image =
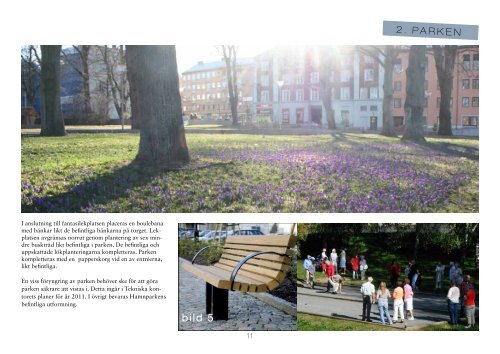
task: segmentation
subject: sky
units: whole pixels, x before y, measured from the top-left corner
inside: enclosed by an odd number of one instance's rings
[[[194,66],[200,61],[206,62],[206,63],[220,60],[221,56],[215,48],[215,45],[176,45],[176,50],[179,74]],[[238,57],[242,58],[249,57],[253,57],[273,47],[269,45],[263,45],[259,46],[255,45],[240,45],[238,51]]]

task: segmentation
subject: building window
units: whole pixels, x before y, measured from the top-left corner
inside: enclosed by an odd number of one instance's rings
[[[464,116],[462,121],[462,125],[464,126],[468,126],[477,127],[478,125],[478,117],[476,116]]]
[[[269,86],[269,76],[267,75],[262,75],[261,78],[261,85],[264,86]]]
[[[360,99],[368,99],[368,88],[363,87],[361,88],[360,89]]]
[[[220,99],[221,98],[221,94],[219,91],[217,94],[217,99]]]
[[[401,98],[394,98],[394,108],[401,108]]]
[[[311,99],[312,101],[316,101],[319,100],[319,93],[318,89],[313,89],[315,88],[311,89]]]
[[[472,97],[472,107],[479,107],[479,97]]]
[[[360,111],[362,112],[366,112],[367,110],[367,106],[360,106]]]
[[[440,86],[439,79],[437,81],[436,87],[437,85],[437,90],[440,90]]]
[[[341,82],[349,82],[350,80],[350,71],[348,70],[342,70],[341,73]]]
[[[368,98],[373,99],[378,99],[378,87],[370,87],[370,92],[369,90],[370,97]]]
[[[291,75],[289,74],[285,74],[287,75],[284,75],[283,79],[284,85],[290,85],[291,83]]]
[[[462,97],[462,107],[469,107],[469,97]]]
[[[401,91],[401,81],[395,81],[394,84],[394,91]]]
[[[269,71],[269,61],[263,61],[260,63],[260,67],[261,71],[265,72]]]
[[[470,56],[469,54],[465,54],[464,56],[463,54],[463,69],[467,71],[470,70]]]
[[[346,66],[350,64],[350,56],[348,55],[342,55],[341,58],[341,64],[342,66]]]
[[[364,72],[364,80],[367,81],[373,81],[374,79],[374,69],[365,69]]]
[[[428,99],[426,96],[424,99],[424,107],[428,107]]]
[[[427,91],[428,89],[428,80],[425,80],[424,83],[424,90]]]
[[[349,100],[350,98],[350,87],[341,87],[340,92],[340,99],[343,100]]]
[[[302,85],[304,82],[303,74],[297,74],[296,79],[296,84],[298,84]]]
[[[370,107],[370,111],[372,112],[376,112],[378,109],[379,108],[375,105],[371,105]]]
[[[296,101],[303,101],[304,99],[304,93],[303,89],[297,89],[296,92]]]
[[[479,70],[479,54],[473,54],[473,69],[475,70]]]
[[[394,70],[397,73],[401,73],[402,71],[402,60],[401,58],[397,58],[395,61]]]
[[[465,90],[470,88],[470,80],[468,79],[463,79],[462,82],[462,88]]]
[[[372,56],[366,55],[364,57],[365,64],[373,64],[374,62],[374,58]]]
[[[266,103],[264,102],[269,102],[269,92],[267,91],[261,91],[261,100],[259,101]]]
[[[440,107],[441,99],[442,98],[438,97],[436,99],[436,107],[439,108]]]
[[[282,90],[282,94],[281,96],[282,102],[289,102],[290,100],[290,91],[288,90]]]
[[[472,89],[479,89],[479,79],[472,79]]]
[[[453,98],[450,98],[450,107],[454,106],[453,105]]]
[[[335,90],[333,87],[331,90],[331,100],[335,100]]]
[[[311,72],[310,77],[310,82],[313,83],[318,83],[319,81],[319,72]]]

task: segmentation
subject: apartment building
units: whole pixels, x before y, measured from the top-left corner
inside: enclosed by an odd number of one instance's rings
[[[454,134],[478,136],[479,132],[479,47],[475,48],[459,48],[457,55],[454,70],[454,78],[451,103],[452,125]],[[424,123],[427,130],[437,130],[439,119],[440,96],[439,83],[432,48],[429,48],[427,55],[425,91],[427,105],[424,110]],[[404,104],[406,96],[406,70],[408,66],[408,51],[404,51],[399,56],[394,70],[393,83],[394,92],[393,103],[393,116],[396,129],[401,129],[405,122],[404,117]]]
[[[180,81],[180,87],[182,100],[183,112],[184,116],[211,119],[230,119],[231,113],[227,83],[227,74],[225,61],[221,61],[206,63],[201,61],[181,74]],[[242,58],[237,60],[237,81],[239,102],[238,105],[238,112],[241,120],[247,119],[250,115],[252,96],[253,58]]]
[[[322,100],[323,90],[320,81],[320,70],[321,60],[318,51],[318,47],[278,47],[256,57],[254,79],[254,120],[261,123],[267,122],[276,125],[326,125],[326,117]],[[337,126],[343,128],[376,129],[381,128],[383,74],[376,59],[368,55],[364,55],[353,46],[334,47],[333,63],[331,64],[330,83],[334,115]]]

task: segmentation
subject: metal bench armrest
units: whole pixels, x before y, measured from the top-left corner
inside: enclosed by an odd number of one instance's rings
[[[209,248],[221,247],[225,247],[221,245],[210,245],[205,247],[204,247],[199,250],[194,256],[191,262],[193,265],[195,262],[195,261],[199,254],[200,254],[205,250]]]
[[[260,255],[267,254],[273,254],[281,256],[289,257],[288,255],[284,254],[280,254],[276,252],[269,251],[265,252],[266,251],[261,251],[259,252],[255,252],[249,255],[248,255],[244,258],[236,265],[231,274],[230,281],[230,290],[234,292],[233,288],[234,282],[238,272],[243,265],[250,259]]]

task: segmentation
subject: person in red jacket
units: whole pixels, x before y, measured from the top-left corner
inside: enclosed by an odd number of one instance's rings
[[[465,310],[467,321],[467,326],[464,327],[466,328],[470,328],[475,325],[475,300],[476,296],[474,288],[473,284],[464,295],[465,303]],[[472,285],[472,279],[471,281],[470,276],[468,276],[470,282]]]
[[[329,292],[331,288],[332,289],[332,293],[335,293],[335,289],[333,286],[333,278],[335,274],[335,269],[333,263],[328,260],[326,260],[326,273],[325,273],[327,281],[327,292]]]
[[[323,257],[325,258],[322,258],[322,264],[321,262],[322,271],[326,276],[327,263],[325,262],[329,259],[327,257]]]
[[[401,268],[399,264],[394,260],[393,260],[389,266],[388,268],[391,285],[392,289],[395,289],[397,285],[401,271]]]
[[[358,273],[357,275],[359,268],[359,258],[357,254],[355,256],[351,258],[350,263],[352,267],[353,273],[353,280],[357,278],[359,278]]]

